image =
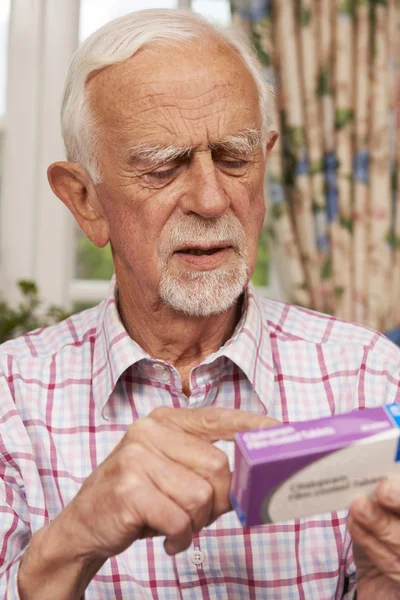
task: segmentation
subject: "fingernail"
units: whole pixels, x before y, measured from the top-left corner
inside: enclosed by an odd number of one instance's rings
[[[381,492],[385,500],[392,504],[400,502],[400,487],[397,482],[391,481],[387,481],[382,484]]]

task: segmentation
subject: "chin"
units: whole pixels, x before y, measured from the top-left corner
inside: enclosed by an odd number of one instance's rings
[[[190,274],[185,274],[185,278],[171,276],[165,272],[161,279],[159,291],[161,299],[176,312],[194,317],[208,317],[224,313],[234,306],[246,287],[249,279],[247,268],[244,261],[236,268],[227,268],[204,272],[194,272]]]

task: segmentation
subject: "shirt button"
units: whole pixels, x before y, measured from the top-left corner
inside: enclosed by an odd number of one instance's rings
[[[165,371],[165,367],[161,364],[159,363],[155,363],[152,365],[154,370],[161,372],[163,372]]]
[[[194,565],[201,565],[204,561],[205,557],[204,553],[197,548],[195,550],[190,553],[190,559]]]

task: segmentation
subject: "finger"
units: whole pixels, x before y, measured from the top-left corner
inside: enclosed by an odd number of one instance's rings
[[[192,409],[175,409],[167,407],[160,407],[151,412],[150,417],[183,430],[192,435],[199,436],[210,442],[215,442],[219,440],[223,440],[232,441],[236,433],[243,431],[269,427],[279,425],[279,421],[267,416],[243,411],[236,409],[228,409],[213,407],[207,407]]]
[[[143,419],[141,424],[138,420],[130,430],[128,437],[132,442],[136,442],[152,451],[192,471],[210,483],[213,490],[213,506],[209,524],[219,516],[231,510],[230,493],[231,474],[227,457],[224,452],[199,437],[191,435],[182,430],[173,428],[161,422],[157,422],[155,427],[151,419]]]
[[[380,505],[387,508],[391,511],[396,513],[400,513],[400,478],[396,476],[391,476],[386,480],[381,482],[378,486],[376,492],[376,496],[378,501]]]
[[[173,555],[183,551],[190,547],[193,538],[193,534],[191,520],[188,514],[170,498],[166,496],[154,485],[147,486],[147,493],[145,497],[136,499],[141,518],[144,525],[138,537],[143,537],[143,534],[147,532],[153,536],[154,530],[167,537],[164,543],[165,550],[168,554]]]
[[[384,543],[377,539],[375,535],[349,516],[348,521],[348,530],[353,540],[354,546],[354,556],[359,567],[363,567],[362,566],[358,557],[363,552],[367,557],[380,572],[384,573],[394,581],[399,582],[399,575],[398,570],[399,560],[399,556],[394,552]]]
[[[130,460],[135,457],[130,448],[125,447],[116,455],[94,471],[84,483],[78,493],[62,514],[69,510],[73,523],[83,524],[82,547],[86,549],[87,555],[91,554],[109,557],[120,553],[135,541],[148,535],[153,537],[155,533],[173,538],[172,552],[179,552],[190,546],[193,534],[191,518],[174,500],[161,492],[138,464],[133,470]]]
[[[350,507],[349,513],[354,522],[365,530],[377,540],[389,548],[400,557],[400,519],[395,515],[386,509],[382,507],[376,502],[367,497],[360,497],[353,502]]]
[[[130,456],[137,468],[143,469],[145,476],[149,478],[162,494],[168,496],[188,514],[191,520],[193,533],[197,533],[209,523],[213,505],[213,489],[210,483],[194,472],[164,456],[159,455],[137,444],[130,448]]]

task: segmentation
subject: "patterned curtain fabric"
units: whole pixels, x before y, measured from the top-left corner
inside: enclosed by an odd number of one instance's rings
[[[326,312],[384,331],[400,325],[400,131],[397,126],[400,94],[400,0],[232,0],[234,25],[244,29],[250,36],[265,70],[265,77],[276,89],[278,110],[275,127],[281,136],[268,164],[269,229],[272,254],[277,263],[291,302]]]

